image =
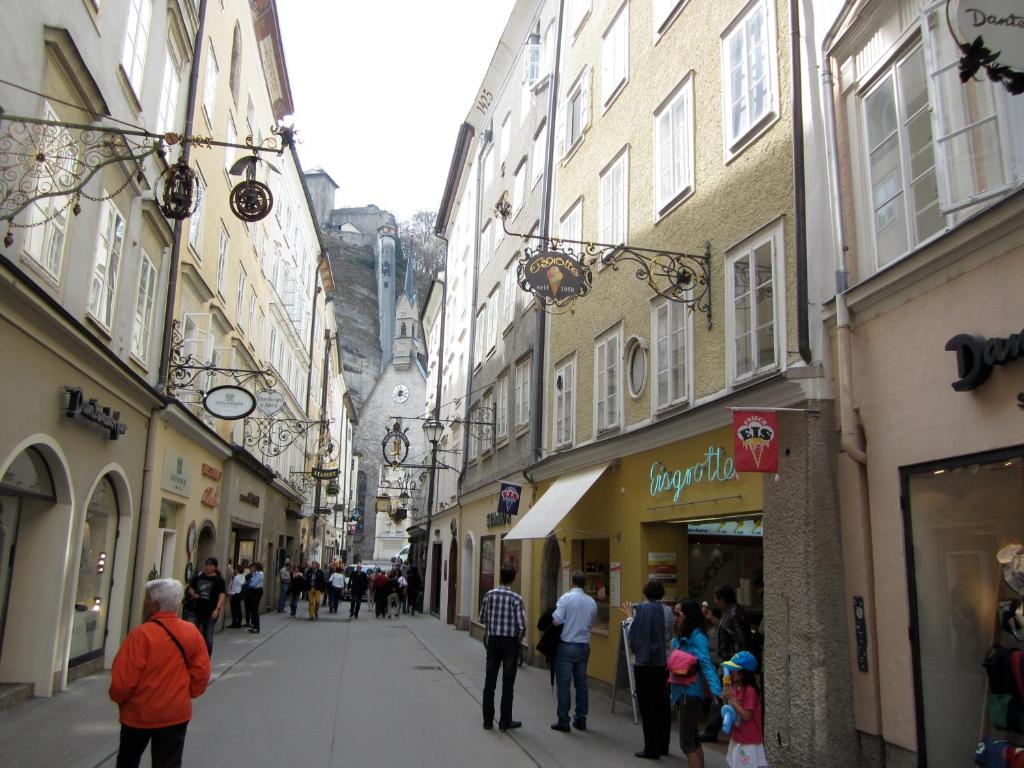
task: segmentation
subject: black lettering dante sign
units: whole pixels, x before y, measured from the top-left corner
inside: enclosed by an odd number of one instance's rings
[[[518,267],[518,274],[520,285],[538,297],[549,299],[556,302],[563,302],[575,297],[581,297],[589,293],[592,286],[592,273],[588,266],[569,254],[557,251],[540,251],[521,261]]]
[[[65,387],[67,401],[64,411],[66,417],[77,419],[95,424],[102,428],[109,440],[116,440],[127,431],[127,426],[120,421],[120,411],[114,411],[110,408],[98,405],[98,400],[94,398],[86,400],[81,389],[77,387]]]
[[[952,383],[953,390],[960,392],[975,390],[986,382],[996,365],[1003,365],[1018,359],[1024,356],[1024,330],[1005,338],[997,337],[986,339],[980,336],[968,334],[959,334],[951,338],[945,345],[945,350],[956,352],[959,379]]]

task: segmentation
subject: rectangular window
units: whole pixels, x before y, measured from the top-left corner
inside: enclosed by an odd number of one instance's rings
[[[250,295],[246,328],[247,328],[251,338],[254,347],[257,345],[259,337],[257,327],[253,325],[257,307],[257,297],[254,289],[250,288]]]
[[[489,262],[492,253],[494,248],[492,221],[489,217],[485,222],[481,230],[480,253],[480,270],[482,271]]]
[[[28,255],[48,273],[55,281],[59,282],[69,223],[68,213],[70,209],[68,196],[55,196],[53,197],[37,197],[29,207],[28,217],[30,224],[26,234],[25,248]],[[58,171],[72,173],[74,166],[77,162],[78,150],[73,143],[67,147],[66,154],[60,159]],[[47,103],[44,109],[44,113],[47,120],[55,121],[59,119]],[[42,191],[42,178],[36,184],[37,191]]]
[[[694,186],[693,169],[694,144],[692,100],[693,96],[693,78],[688,76],[685,81],[654,115],[655,149],[655,184],[656,214],[662,214],[683,195],[692,191]]]
[[[592,0],[568,0],[568,11],[569,33],[574,36],[578,33],[583,23],[590,14]]]
[[[156,128],[159,135],[174,131],[176,127],[176,115],[181,82],[180,74],[177,59],[169,47],[166,54]]]
[[[476,317],[476,324],[474,344],[474,357],[475,366],[479,366],[482,362],[484,357],[485,348],[485,339],[488,320],[488,308],[485,303],[479,310]]]
[[[483,166],[483,188],[486,192],[492,182],[494,177],[494,161],[492,163],[493,147],[487,150],[482,160]]]
[[[610,620],[610,565],[610,539],[577,539],[572,541],[571,552],[572,552],[571,567],[573,571],[582,571],[587,579],[582,590],[596,601],[598,610],[594,628],[607,631]]]
[[[531,161],[532,165],[531,170],[531,188],[534,187],[543,174],[546,161],[547,135],[547,125],[543,124],[533,140],[533,144]]]
[[[744,245],[727,256],[728,298],[727,338],[731,338],[733,357],[732,376],[734,382],[778,367],[777,320],[776,298],[782,288],[777,285],[776,262],[781,233],[777,231],[773,234],[753,240],[749,246]]]
[[[217,267],[216,288],[219,294],[224,297],[224,285],[228,266],[229,236],[222,223],[220,231],[218,250],[218,260]]]
[[[535,43],[529,42],[525,45],[524,54],[524,74],[523,78],[525,83],[531,86],[537,82],[541,75],[541,69],[542,49],[539,41]]]
[[[527,172],[527,161],[524,159],[515,172],[513,185],[512,204],[512,212],[513,218],[521,210],[524,203],[526,178]]]
[[[620,402],[621,394],[621,328],[617,328],[598,339],[595,343],[594,364],[595,383],[594,388],[596,419],[596,432],[600,433],[620,426],[621,406]]]
[[[490,453],[493,447],[494,437],[490,428],[484,425],[483,422],[489,422],[494,412],[494,394],[493,390],[488,390],[483,396],[478,421],[483,423],[475,425],[480,437],[481,444],[480,449],[483,454]]]
[[[237,132],[233,117],[229,113],[225,142],[229,144],[233,144],[237,143]],[[235,161],[235,153],[236,151],[234,147],[225,147],[225,169],[229,172]]]
[[[723,105],[725,113],[726,148],[733,149],[741,142],[773,112],[776,96],[774,84],[774,36],[770,31],[774,21],[770,16],[768,0],[757,0],[745,14],[736,20],[722,37],[723,77]]]
[[[560,236],[568,240],[572,240],[578,242],[582,241],[582,217],[583,201],[580,197],[562,218],[560,224]]]
[[[478,601],[481,602],[488,592],[494,588],[495,582],[496,550],[495,535],[481,536],[480,543],[480,553],[478,587]],[[477,609],[479,614],[479,602]]]
[[[555,393],[554,398],[555,447],[561,447],[571,445],[574,440],[575,402],[574,392],[575,386],[575,360],[571,359],[555,369],[554,376]]]
[[[527,359],[516,365],[514,373],[514,425],[518,427],[526,425],[530,417],[530,395],[531,361]]]
[[[570,90],[564,107],[559,117],[564,126],[563,145],[563,153],[569,152],[582,138],[584,130],[589,123],[590,70],[588,68]]]
[[[502,123],[500,137],[500,163],[506,162],[511,146],[511,113],[508,113]]]
[[[519,122],[520,127],[523,126],[531,110],[533,94],[533,88],[531,84],[525,81],[521,84],[520,91],[520,99]]]
[[[246,120],[248,132],[248,136],[252,137],[254,140],[258,140],[256,130],[255,107],[251,95],[247,95],[247,99]]]
[[[624,84],[628,77],[629,47],[628,43],[629,27],[629,5],[626,3],[609,26],[602,39],[601,58],[602,67],[601,84],[602,103],[606,105]]]
[[[121,59],[121,65],[133,90],[137,97],[142,94],[142,84],[153,5],[153,0],[129,0],[128,7],[128,19]]]
[[[216,59],[212,43],[210,39],[205,71],[203,106],[208,124],[212,127],[214,122],[218,68]]]
[[[243,321],[244,319],[245,305],[246,273],[244,268],[240,264],[238,278],[236,300],[236,322],[239,329],[244,330],[245,327]]]
[[[469,462],[473,462],[477,458],[479,450],[479,441],[475,424],[467,425],[468,433],[468,458]],[[469,422],[475,422],[479,421],[479,406],[475,405],[470,409],[469,416]]]
[[[686,400],[688,395],[687,376],[687,309],[682,303],[663,299],[652,308],[652,333],[654,344],[653,366],[655,390],[655,407],[659,409],[678,404]]]
[[[500,320],[500,300],[498,286],[488,295],[488,316],[486,346],[486,350],[488,355],[494,352],[496,347],[497,335],[497,327]]]
[[[514,321],[517,293],[521,291],[517,282],[517,263],[514,259],[507,267],[503,279],[502,302],[502,323],[501,327],[503,331],[509,327]]]
[[[141,260],[138,285],[136,309],[132,332],[131,353],[139,360],[145,363],[147,358],[152,334],[155,297],[157,277],[156,269],[147,254],[143,251],[141,255]]]
[[[122,257],[125,231],[125,220],[113,202],[105,198],[101,213],[100,224],[90,291],[89,312],[104,328],[111,329],[119,270]]]
[[[189,227],[189,243],[192,247],[198,259],[202,260],[202,250],[201,246],[203,221],[204,217],[206,184],[201,174],[198,170],[196,176],[196,193],[198,200],[195,211],[188,219]]]
[[[652,7],[652,13],[654,32],[655,35],[663,33],[668,26],[675,14],[675,11],[683,4],[684,0],[653,0]]]
[[[495,391],[495,424],[496,440],[500,441],[508,438],[508,429],[509,425],[508,420],[508,398],[509,394],[508,387],[508,374],[503,374],[497,381]]]
[[[615,245],[625,242],[627,227],[627,219],[628,151],[623,151],[602,173],[600,178],[599,235],[602,242]]]

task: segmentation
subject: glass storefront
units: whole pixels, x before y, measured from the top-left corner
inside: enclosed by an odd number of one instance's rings
[[[594,628],[608,630],[610,620],[609,559],[610,543],[608,539],[584,539],[572,541],[572,550],[571,571],[583,571],[586,577],[584,591],[596,601],[599,610]]]
[[[88,505],[77,566],[77,582],[71,643],[71,664],[87,660],[102,652],[109,606],[114,551],[118,522],[118,511],[114,487],[106,476],[96,488]]]
[[[943,768],[970,764],[979,738],[979,722],[982,736],[1005,738],[1008,734],[994,729],[986,706],[987,680],[982,662],[989,647],[996,644],[1011,648],[1024,648],[1024,644],[1000,625],[1000,604],[1022,597],[1007,585],[997,554],[1004,546],[1024,542],[1024,448],[902,471],[908,546],[908,566],[915,638],[915,661],[920,742],[929,766]]]
[[[495,535],[481,537],[479,569],[478,610],[479,616],[479,606],[487,592],[494,588],[495,584]]]
[[[507,541],[503,534],[501,544],[501,558],[500,562],[502,566],[509,564],[515,568],[516,572],[516,576],[511,586],[512,590],[522,595],[522,540],[515,540]]]
[[[746,609],[748,618],[755,627],[760,623],[763,609],[764,575],[763,544],[763,516],[727,519],[687,524],[688,563],[688,597],[715,606],[714,591],[717,586],[725,584],[732,585],[737,592],[737,603]]]

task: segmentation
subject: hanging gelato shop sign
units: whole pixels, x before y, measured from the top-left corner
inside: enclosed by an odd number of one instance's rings
[[[567,253],[556,251],[539,251],[521,261],[518,268],[518,275],[520,286],[537,296],[556,302],[561,302],[588,294],[592,286],[592,274],[590,268],[580,260]]]
[[[733,458],[720,446],[708,446],[702,460],[690,466],[683,468],[670,469],[660,462],[653,462],[650,467],[650,496],[655,497],[665,494],[671,494],[673,502],[678,502],[686,489],[701,483],[727,482],[739,477]]]

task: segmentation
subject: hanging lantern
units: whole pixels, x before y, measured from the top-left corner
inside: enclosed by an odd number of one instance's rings
[[[340,491],[340,486],[336,480],[332,480],[327,483],[326,488],[326,492],[328,496],[334,497],[338,495]]]
[[[161,175],[162,183],[158,185],[158,205],[162,213],[169,219],[182,220],[192,215],[198,207],[200,200],[196,178],[196,174],[183,159],[169,166]]]
[[[229,202],[232,211],[236,217],[243,221],[250,223],[262,220],[269,214],[273,207],[273,196],[269,187],[265,184],[255,179],[256,166],[259,161],[258,157],[254,155],[242,158],[235,162],[229,172],[232,175],[244,175],[245,179],[235,186],[230,193]]]

